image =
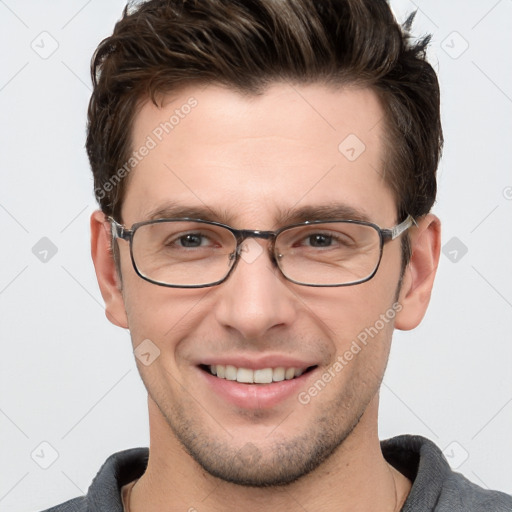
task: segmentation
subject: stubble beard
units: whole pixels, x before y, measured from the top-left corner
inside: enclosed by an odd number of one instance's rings
[[[157,406],[170,429],[170,434],[175,436],[184,449],[201,468],[211,475],[224,481],[247,487],[262,488],[286,486],[309,474],[316,469],[340,448],[356,427],[370,402],[378,392],[382,378],[374,376],[376,380],[370,384],[367,376],[361,381],[353,376],[352,385],[347,382],[348,389],[342,390],[338,397],[321,405],[315,404],[321,409],[302,434],[286,438],[280,435],[280,431],[290,419],[300,417],[300,410],[279,424],[282,419],[276,422],[277,428],[270,434],[264,448],[250,441],[240,446],[233,446],[229,434],[222,435],[226,440],[220,439],[205,423],[198,420],[199,415],[181,403],[172,405],[163,400],[153,400]],[[355,389],[354,380],[360,384],[364,383],[359,389]]]

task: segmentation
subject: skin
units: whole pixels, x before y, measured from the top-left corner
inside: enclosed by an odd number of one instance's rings
[[[290,283],[279,274],[265,251],[250,263],[242,260],[227,281],[215,287],[199,289],[171,289],[150,284],[134,274],[127,241],[119,240],[122,287],[109,251],[109,228],[101,211],[91,217],[93,258],[109,321],[129,330],[134,348],[148,338],[160,349],[160,355],[150,366],[137,365],[149,395],[150,455],[147,471],[134,487],[130,512],[166,510],[233,511],[280,510],[361,511],[399,509],[412,484],[385,461],[380,450],[377,427],[378,394],[388,357],[393,329],[412,329],[419,324],[428,306],[440,249],[440,222],[433,214],[426,215],[410,231],[413,253],[399,292],[400,312],[305,406],[294,395],[269,408],[234,407],[208,386],[197,365],[206,358],[218,358],[228,354],[253,358],[265,355],[293,356],[317,365],[317,369],[305,376],[300,391],[305,391],[346,351],[359,333],[376,322],[395,302],[401,267],[400,239],[386,244],[378,273],[368,282],[351,287],[311,288]],[[343,203],[363,212],[375,223],[386,229],[398,223],[394,197],[378,171],[383,168],[383,111],[373,91],[349,88],[334,90],[319,84],[295,86],[277,83],[258,96],[244,96],[219,86],[191,87],[165,98],[160,108],[148,101],[142,105],[133,125],[133,148],[140,147],[155,128],[193,95],[199,105],[139,163],[130,176],[122,209],[122,221],[126,227],[146,219],[149,211],[170,201],[189,207],[206,207],[218,215],[217,219],[236,228],[272,230],[283,226],[280,210]],[[367,149],[352,163],[340,153],[337,146],[351,133],[362,139]]]

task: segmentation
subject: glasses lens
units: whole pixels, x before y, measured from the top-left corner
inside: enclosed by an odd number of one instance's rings
[[[380,260],[381,245],[379,232],[374,228],[367,225],[348,222],[328,222],[290,228],[280,233],[276,241],[276,250],[280,267],[284,275],[291,280],[302,284],[331,286],[355,283],[369,278],[375,272]]]
[[[132,243],[132,252],[136,268],[141,275],[158,283],[179,286],[194,286],[211,284],[221,280],[227,275],[234,261],[234,253],[236,249],[236,240],[233,234],[227,229],[207,223],[183,221],[166,221],[147,224],[138,227],[135,232]]]

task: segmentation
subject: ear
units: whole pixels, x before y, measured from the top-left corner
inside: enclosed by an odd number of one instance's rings
[[[100,290],[106,306],[105,313],[109,321],[115,325],[124,328],[128,328],[128,323],[121,288],[121,283],[117,273],[114,259],[111,249],[111,232],[110,225],[104,213],[100,211],[95,211],[91,217],[91,253]]]
[[[409,330],[417,327],[423,318],[427,309],[439,260],[441,243],[441,225],[439,220],[434,214],[427,214],[418,223],[417,227],[413,228],[410,234],[412,256],[406,268],[399,296],[399,302],[403,307],[396,316],[395,327],[401,330]]]

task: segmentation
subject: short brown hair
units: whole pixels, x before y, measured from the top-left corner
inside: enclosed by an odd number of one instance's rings
[[[94,89],[88,109],[87,151],[94,176],[95,192],[102,211],[119,220],[127,179],[122,179],[131,151],[131,131],[137,106],[141,100],[156,97],[190,84],[217,83],[244,93],[259,94],[270,84],[277,81],[369,87],[378,94],[385,112],[386,154],[384,179],[395,195],[399,221],[409,214],[417,218],[429,212],[436,197],[436,171],[442,147],[442,133],[439,109],[439,87],[436,74],[425,58],[428,36],[413,43],[409,34],[413,15],[400,27],[385,0],[150,0],[139,5],[127,6],[112,35],[101,42],[92,60],[91,70]],[[404,245],[405,264],[409,251]]]

